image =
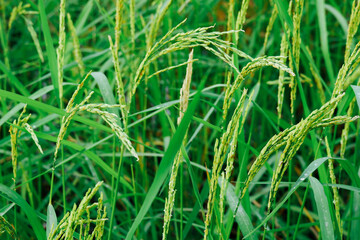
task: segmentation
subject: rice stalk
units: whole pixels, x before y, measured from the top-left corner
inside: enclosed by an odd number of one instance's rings
[[[24,6],[22,0],[18,5],[13,8],[8,21],[8,29],[10,30],[12,27],[12,25],[18,16],[22,16],[26,14],[37,14],[37,12],[33,11],[28,11],[26,10],[32,6],[29,4],[25,4]],[[4,6],[3,4],[2,6]]]
[[[220,191],[219,204],[220,220],[220,224],[223,224],[224,207],[224,203],[226,192],[227,187],[231,176],[232,171],[234,167],[234,161],[235,157],[238,138],[238,137],[241,133],[248,113],[254,93],[254,90],[250,95],[248,99],[246,107],[243,113],[242,114],[242,122],[238,121],[235,128],[230,145],[230,150],[227,156],[226,165],[225,171],[221,174],[224,180],[221,187]],[[225,236],[221,236],[222,239]]]
[[[338,189],[337,188],[333,186],[332,188],[334,197],[334,199],[333,203],[335,207],[335,214],[338,227],[339,227],[339,232],[342,239],[343,235],[343,223],[340,216],[340,205]],[[336,184],[336,178],[335,176],[333,163],[334,161],[333,159],[329,159],[329,164],[328,164],[330,176],[330,179],[332,184]],[[327,137],[325,137],[325,141],[326,149],[328,157],[331,157],[331,153],[330,148]]]
[[[215,197],[218,183],[218,179],[220,175],[221,168],[223,164],[232,138],[236,129],[236,126],[243,112],[244,104],[247,93],[247,89],[244,89],[242,95],[240,99],[229,123],[228,123],[226,131],[224,132],[220,139],[216,139],[214,150],[215,152],[209,187],[210,187],[209,191],[206,217],[205,222],[204,239],[208,238],[209,231],[209,227],[211,222],[213,207],[214,209]]]
[[[348,138],[349,130],[350,126],[350,122],[346,122],[344,128],[342,131],[341,136],[340,146],[341,144],[340,151],[340,157],[343,158],[344,158],[345,154],[346,146]],[[356,105],[356,100],[357,99],[353,98],[349,105],[347,112],[347,116],[349,117],[352,116],[354,109],[354,108]],[[360,84],[360,80],[358,80],[357,85],[358,87]]]
[[[232,24],[233,26],[234,10],[235,2],[234,0],[230,0],[229,3],[229,5],[227,11],[227,31],[231,31],[229,30],[233,29]],[[231,35],[227,35],[226,41],[231,42]],[[229,50],[227,50],[227,54],[229,54]]]
[[[128,108],[126,104],[124,89],[124,84],[122,80],[121,70],[120,69],[117,51],[116,50],[116,46],[114,46],[110,36],[108,36],[109,38],[110,47],[113,59],[114,66],[115,70],[116,81],[117,87],[117,93],[119,100],[120,105],[123,105],[120,109],[124,126],[126,129],[127,124]]]
[[[63,71],[64,63],[65,43],[66,38],[65,29],[65,4],[66,0],[61,0],[60,3],[59,27],[59,44],[57,50],[56,49],[57,55],[57,60],[58,74],[59,96],[61,108],[62,108],[63,88]]]
[[[197,59],[193,59],[190,61],[184,62],[177,65],[172,66],[159,70],[156,72],[147,77],[147,79],[149,79],[160,74],[161,73],[177,68],[181,67],[182,66],[190,64],[188,63],[192,63],[199,60]]]
[[[84,63],[82,59],[82,54],[80,48],[79,40],[76,31],[76,29],[71,18],[71,16],[68,12],[67,17],[68,27],[70,31],[73,42],[73,46],[74,48],[73,53],[75,60],[77,63],[80,71],[80,75],[83,76],[85,73],[85,67]]]
[[[299,68],[300,56],[300,48],[301,42],[300,29],[302,13],[303,13],[304,0],[295,0],[293,16],[293,25],[294,25],[293,29],[292,38],[292,54],[290,54],[289,63],[290,66],[295,73],[295,68],[297,69]],[[290,101],[291,99],[290,107],[292,116],[292,120],[294,117],[294,105],[296,98],[296,93],[297,83],[295,77],[296,76],[291,76],[290,79],[290,90],[291,88],[290,96]]]
[[[270,196],[268,204],[268,210],[270,211],[272,207],[272,203],[274,202],[275,198],[279,185],[288,166],[291,160],[294,156],[303,143],[308,132],[315,126],[319,127],[319,123],[323,124],[322,127],[326,124],[329,125],[329,122],[323,121],[326,115],[336,107],[343,95],[342,93],[337,99],[337,101],[333,101],[333,104],[327,105],[323,105],[327,108],[320,108],[319,111],[315,111],[309,115],[309,117],[304,120],[300,121],[296,126],[295,124],[295,129],[288,134],[286,142],[286,146],[284,150],[281,155],[276,171],[273,175],[273,177],[270,192]],[[331,124],[343,124],[354,119],[346,116],[342,118],[331,119]],[[323,112],[323,115],[320,113]]]
[[[289,53],[290,49],[289,42],[287,36],[290,36],[291,33],[290,28],[287,24],[288,23],[284,23],[284,32],[282,36],[280,50],[280,56],[283,56],[282,63],[285,64],[287,63],[287,60],[290,54]],[[279,74],[278,96],[278,104],[277,108],[278,114],[278,120],[279,122],[282,116],[282,110],[284,98],[285,88],[285,71],[280,71]],[[291,17],[292,14],[292,1],[289,2],[288,12]],[[290,64],[290,67],[292,71],[294,70],[292,66]],[[277,7],[275,4],[274,8]],[[293,77],[295,76],[294,74]]]
[[[103,235],[104,229],[104,224],[106,220],[106,207],[103,207],[103,194],[101,193],[98,202],[89,205],[91,200],[94,196],[101,186],[103,182],[98,182],[93,189],[88,190],[78,206],[75,203],[71,211],[66,213],[55,229],[52,229],[48,238],[50,240],[56,240],[61,239],[68,240],[73,239],[73,235],[78,228],[80,232],[79,239],[94,239],[101,240]],[[90,218],[90,210],[95,207],[97,208],[97,216],[94,220]],[[90,235],[90,228],[93,227],[92,233]],[[86,214],[85,219],[82,215]],[[82,229],[85,224],[85,230]]]
[[[168,196],[165,200],[164,219],[162,239],[165,240],[167,236],[169,230],[169,226],[171,219],[171,215],[175,201],[176,191],[175,187],[178,170],[183,157],[181,151],[179,151],[176,156],[172,167],[169,184]],[[180,91],[180,105],[179,116],[177,120],[177,124],[179,125],[187,109],[188,105],[189,98],[190,86],[192,75],[193,51],[192,49],[189,55],[187,67],[186,72],[186,76],[183,83],[182,87]],[[186,142],[186,134],[184,138],[183,143],[184,145]]]

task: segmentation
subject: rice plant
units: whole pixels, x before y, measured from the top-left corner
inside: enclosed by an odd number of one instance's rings
[[[360,44],[359,40],[360,0],[338,1],[269,0],[213,1],[166,0],[152,1],[68,0],[0,1],[0,239],[328,239],[359,239],[360,219],[359,137],[360,77]]]

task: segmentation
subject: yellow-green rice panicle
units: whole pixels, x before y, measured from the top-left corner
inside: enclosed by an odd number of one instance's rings
[[[95,239],[100,240],[103,235],[104,229],[104,225],[106,220],[106,208],[103,207],[103,196],[101,192],[100,197],[98,200],[99,201],[89,205],[91,200],[99,189],[103,182],[98,182],[94,188],[88,190],[78,206],[74,203],[72,210],[66,213],[59,223],[56,228],[51,230],[48,240],[54,240],[63,239],[68,240],[73,239],[73,235],[76,230],[79,234],[79,239]],[[93,208],[97,208],[97,217],[94,219],[91,218],[90,211]],[[91,226],[93,226],[93,229],[90,235]],[[85,226],[85,229],[82,228]]]
[[[209,232],[209,227],[211,222],[212,212],[214,207],[216,191],[217,190],[218,180],[220,174],[221,168],[223,164],[225,159],[226,153],[230,144],[230,142],[236,129],[236,126],[243,112],[244,104],[247,91],[248,90],[244,89],[241,97],[238,103],[234,113],[230,121],[227,126],[226,133],[225,131],[220,139],[220,144],[218,140],[217,140],[214,148],[215,152],[212,170],[211,174],[209,194],[208,197],[207,210],[205,222],[204,239],[207,239]]]
[[[175,201],[176,189],[175,191],[176,179],[177,175],[179,166],[182,160],[182,155],[180,150],[177,154],[172,167],[169,184],[168,196],[165,201],[164,218],[163,230],[162,239],[166,239],[169,230],[169,226],[171,219],[171,215]],[[192,70],[193,50],[189,53],[188,63],[186,71],[186,76],[183,83],[182,87],[180,91],[180,107],[179,116],[177,120],[178,125],[179,125],[187,109],[188,105],[190,86],[192,75]],[[185,144],[187,138],[185,133],[185,136],[183,142]]]
[[[84,85],[84,84],[88,78],[90,76],[91,72],[89,72],[79,85],[78,83],[77,89],[74,92],[67,105],[65,109],[66,113],[66,115],[62,117],[62,119],[59,133],[57,138],[54,156],[53,164],[55,164],[57,157],[58,151],[60,147],[61,142],[72,119],[79,110],[80,106],[84,105],[90,98],[94,92],[90,92],[79,105],[78,103],[74,108],[74,101],[77,95]]]
[[[130,11],[130,25],[131,37],[133,51],[135,48],[135,0],[130,0],[130,7],[129,5]]]
[[[295,146],[288,155],[283,157],[285,160],[285,164],[281,175],[276,175],[281,177],[287,166],[287,162],[296,152],[301,145],[305,137],[309,131],[319,126],[324,119],[327,120],[326,117],[333,110],[344,95],[344,92],[335,98],[329,101],[319,109],[313,111],[306,119],[299,122],[298,124],[286,129],[278,134],[273,136],[263,148],[258,156],[255,161],[250,168],[248,172],[248,176],[241,191],[240,198],[241,200],[244,195],[250,183],[253,179],[260,169],[271,155],[287,143],[290,138],[293,139]]]
[[[119,100],[120,105],[124,106],[120,108],[124,125],[126,129],[126,126],[127,119],[128,113],[128,109],[125,98],[124,84],[122,80],[121,71],[120,69],[118,55],[115,48],[113,44],[110,36],[108,36],[109,38],[110,47],[113,59],[114,66],[115,70],[116,81],[117,87],[117,92]]]
[[[274,5],[272,1],[270,1],[273,7],[272,10],[271,17],[270,17],[268,25],[267,24],[264,40],[264,52],[265,54],[266,50],[267,45],[271,30],[272,30],[274,23],[278,15],[278,10],[276,5]]]
[[[31,136],[31,137],[35,143],[41,153],[43,153],[42,149],[40,145],[37,137],[34,132],[32,128],[28,123],[28,121],[30,118],[31,114],[27,115],[29,116],[23,117],[24,113],[25,115],[27,105],[25,105],[17,120],[13,120],[13,125],[10,125],[9,131],[10,135],[11,153],[12,162],[13,170],[13,178],[14,182],[16,181],[17,173],[18,148],[18,138],[21,134],[22,130],[20,130],[16,127],[24,128]]]
[[[44,62],[44,59],[43,54],[37,34],[33,26],[33,23],[29,19],[24,16],[23,17],[28,30],[32,38],[36,49],[38,54],[41,61],[42,62]]]
[[[359,56],[359,43],[356,44],[355,48],[351,53],[351,45],[353,41],[354,36],[358,30],[358,29],[360,22],[360,1],[358,0],[354,0],[353,2],[351,15],[350,18],[348,29],[347,40],[345,50],[344,59],[344,63],[343,65],[339,71],[338,76],[336,80],[335,85],[333,92],[332,97],[334,97],[338,94],[344,90],[345,82],[346,78],[349,74],[349,70],[350,70],[353,64],[357,59]]]
[[[278,102],[277,106],[278,116],[278,122],[281,118],[282,114],[282,109],[284,98],[284,94],[285,90],[284,86],[285,76],[285,71],[281,71],[283,70],[279,71],[279,75],[278,92]],[[284,33],[281,41],[280,55],[283,56],[282,62],[285,66],[289,50],[289,47],[287,39],[285,34],[287,34],[288,33]],[[285,27],[287,30],[289,33],[289,29],[286,27]],[[287,26],[286,24],[284,25]]]
[[[220,201],[219,205],[220,213],[220,222],[222,223],[223,219],[224,209],[224,202],[226,191],[231,175],[232,171],[234,167],[234,162],[237,144],[237,141],[238,137],[241,133],[248,113],[254,93],[254,91],[252,91],[248,99],[246,107],[242,115],[242,122],[238,121],[236,125],[230,145],[230,150],[227,156],[225,172],[225,175],[223,171],[223,180],[220,192]]]
[[[129,139],[128,135],[125,132],[117,123],[118,119],[116,115],[103,110],[97,108],[92,105],[83,105],[79,107],[79,111],[85,111],[99,115],[111,128],[116,135],[119,139],[121,141],[131,154],[133,156],[138,160],[139,160],[139,158]]]
[[[0,216],[0,236],[3,236],[3,232],[7,232],[11,237],[13,239],[18,239],[16,232],[16,231],[13,225],[8,222],[3,216]]]
[[[82,53],[81,53],[79,40],[76,31],[76,29],[71,18],[71,14],[67,13],[68,27],[70,31],[73,42],[73,46],[74,48],[73,53],[75,60],[77,63],[80,71],[80,75],[83,76],[85,73],[85,65],[82,59]]]
[[[227,91],[223,106],[223,119],[227,114],[228,110],[230,107],[233,96],[235,92],[241,85],[246,76],[262,68],[263,67],[270,66],[274,68],[288,72],[290,75],[294,75],[294,74],[291,69],[283,64],[281,60],[284,58],[282,57],[261,57],[254,59],[245,66],[238,75],[234,82]]]
[[[339,196],[337,188],[333,186],[332,188],[334,197],[334,201],[333,201],[335,208],[335,213],[337,224],[338,225],[341,238],[342,238],[343,234],[343,224],[340,215],[340,207]],[[329,159],[329,163],[328,168],[329,166],[330,179],[332,184],[336,184],[336,179],[334,171],[333,163],[334,161],[333,159]],[[327,137],[325,137],[325,142],[327,154],[328,157],[331,157],[331,153],[330,148]]]
[[[161,4],[159,4],[156,12],[151,24],[150,29],[148,43],[149,48],[155,41],[157,32],[158,32],[160,25],[164,17],[172,2],[172,0],[166,0]]]
[[[345,51],[345,55],[344,57],[345,61],[349,58],[350,54],[351,45],[353,40],[354,36],[358,30],[359,25],[360,21],[360,1],[358,0],[354,0],[352,5],[352,9],[349,23],[348,27],[348,31],[346,44]]]
[[[249,0],[243,0],[242,2],[240,11],[238,13],[235,26],[235,29],[238,30],[242,29],[246,19],[246,16],[249,4]],[[238,41],[238,34],[236,34],[235,44],[236,43],[237,45]]]
[[[313,128],[327,125],[332,124],[343,124],[352,121],[357,118],[351,118],[347,116],[338,117],[330,119],[325,118],[337,105],[339,101],[344,94],[341,94],[336,100],[332,101],[324,107],[319,110],[316,110],[311,113],[308,118],[299,122],[295,127],[295,129],[290,133],[288,138],[286,141],[286,146],[280,157],[279,163],[274,174],[270,191],[270,196],[268,206],[268,210],[270,211],[278,189],[279,185],[290,162],[290,161],[295,155],[298,150],[301,146],[304,141],[307,134]],[[329,165],[331,165],[330,169],[332,169],[332,162],[329,162]],[[335,175],[333,175],[333,180],[335,180]]]
[[[116,7],[115,24],[115,39],[114,50],[116,55],[118,54],[120,41],[121,29],[121,24],[123,12],[122,14],[123,9],[124,1],[125,0],[116,0]]]
[[[293,22],[294,26],[292,36],[292,56],[290,53],[290,57],[289,59],[290,63],[289,64],[294,73],[295,71],[296,73],[295,68],[299,70],[300,52],[301,39],[300,34],[300,29],[302,13],[303,13],[304,0],[296,0],[295,3],[293,15]],[[294,103],[296,99],[296,92],[297,84],[295,76],[291,76],[290,79],[290,86],[291,90],[290,97],[291,101],[290,106],[291,110],[292,118],[294,117]]]
[[[32,127],[27,123],[27,122],[23,124],[24,127],[31,136],[31,137],[35,143],[40,152],[43,154],[43,151],[40,145],[37,137]]]
[[[57,59],[58,75],[58,79],[59,97],[61,105],[62,105],[63,91],[63,72],[64,62],[65,44],[65,40],[66,36],[65,31],[65,6],[66,0],[61,0],[60,3],[59,27],[59,44],[57,50]]]

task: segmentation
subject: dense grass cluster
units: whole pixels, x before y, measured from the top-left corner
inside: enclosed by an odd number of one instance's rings
[[[339,1],[309,0],[176,1],[168,0],[151,1],[119,0],[31,0],[0,1],[0,239],[288,239],[360,239],[360,146],[358,112],[360,104],[360,46],[358,30],[360,22],[360,0]]]

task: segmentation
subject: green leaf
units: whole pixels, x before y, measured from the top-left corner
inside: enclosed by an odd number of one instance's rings
[[[59,99],[59,92],[58,77],[57,72],[58,74],[57,63],[56,52],[53,43],[48,22],[47,17],[45,10],[44,0],[39,0],[38,2],[38,6],[40,17],[42,31],[44,36],[46,51],[48,59],[49,68],[50,70],[52,83],[54,87],[55,92],[55,96],[58,100],[59,102],[59,106],[61,106],[61,99]]]
[[[8,91],[2,90],[0,88],[0,97],[2,97],[10,99],[15,101],[24,103],[28,104],[28,106],[32,107],[38,110],[41,110],[48,113],[53,113],[57,114],[61,116],[65,116],[66,112],[63,110],[47,104],[41,103],[43,102],[36,101],[27,97],[22,96]],[[92,126],[107,132],[112,133],[114,132],[110,128],[99,123],[83,117],[78,116],[74,116],[74,120],[81,122],[90,126]]]
[[[185,135],[187,129],[194,114],[196,107],[199,103],[201,90],[205,82],[204,80],[200,85],[199,90],[191,103],[173,137],[171,138],[169,146],[173,146],[168,148],[160,164],[152,184],[146,196],[142,206],[135,219],[128,233],[127,232],[126,240],[134,239],[132,238],[137,228],[145,216],[164,182],[168,174],[171,169],[172,164],[176,155],[179,150]]]
[[[328,202],[322,184],[315,178],[311,176],[309,177],[312,189],[314,193],[320,224],[320,231],[322,239],[327,240],[331,240],[335,239],[331,216]]]
[[[288,6],[285,4],[289,2],[288,1],[278,0],[274,0],[275,3],[278,9],[279,14],[281,18],[285,20],[289,27],[292,32],[293,30],[293,24],[291,19],[287,11],[288,7]]]
[[[359,106],[359,110],[360,108],[360,86],[351,85],[351,86],[353,90],[354,91],[358,106]]]
[[[327,25],[326,24],[325,5],[324,0],[317,0],[316,3],[316,7],[319,25],[320,33],[320,38],[321,48],[325,62],[326,70],[333,85],[335,80],[334,77],[334,73],[333,69],[329,50],[328,39]]]
[[[259,238],[254,230],[250,217],[247,214],[245,210],[240,203],[235,214],[235,219],[238,224],[241,231],[244,236],[247,235],[249,236],[249,239],[255,240]],[[232,212],[233,214],[238,204],[238,197],[235,193],[235,189],[233,185],[232,184],[228,184],[228,186],[226,190],[226,198],[227,202],[229,205]],[[219,183],[217,183],[221,186],[224,179],[221,177],[219,177]]]
[[[325,9],[329,12],[336,18],[344,32],[344,40],[347,34],[348,24],[346,19],[339,10],[328,4],[325,4]]]
[[[28,91],[21,82],[22,81],[19,81],[13,73],[8,69],[4,63],[0,60],[0,70],[9,78],[10,82],[19,92],[25,96],[29,96],[31,94]]]
[[[285,197],[274,209],[257,227],[244,237],[244,238],[248,238],[252,234],[274,216],[278,210],[282,207],[289,198],[296,190],[301,184],[303,182],[317,169],[323,164],[326,160],[331,159],[337,160],[337,158],[328,157],[324,157],[313,161],[310,164],[304,171],[301,175],[297,180]]]
[[[7,121],[15,114],[22,109],[25,105],[24,103],[20,103],[13,107],[4,115],[2,117],[0,120],[0,126],[1,126]],[[30,99],[35,99],[40,97],[46,94],[52,90],[53,90],[53,86],[47,86],[41,89],[40,89],[28,97]]]
[[[359,237],[360,219],[360,193],[356,192],[354,192],[353,196],[352,209],[351,207],[352,214],[351,229],[350,234],[350,238],[348,239],[356,239]]]
[[[46,230],[46,234],[47,238],[49,237],[50,233],[54,231],[56,229],[57,225],[57,218],[56,213],[52,205],[53,204],[49,204],[47,209],[47,213]]]
[[[350,178],[353,184],[359,188],[360,188],[360,179],[356,169],[357,169],[352,163],[347,160],[340,159],[336,159],[336,161],[340,163],[343,169],[346,171]]]
[[[41,223],[40,223],[37,215],[34,209],[17,193],[8,187],[4,185],[0,184],[0,195],[7,199],[8,200],[13,202],[19,206],[25,214],[28,219],[31,226],[38,240],[45,240],[46,238],[45,232],[43,228]],[[17,229],[20,230],[21,228]]]
[[[105,103],[107,104],[114,105],[116,104],[115,97],[114,97],[112,89],[106,76],[101,72],[92,72],[91,75],[95,80],[99,87],[100,91]],[[119,117],[120,117],[118,108],[109,108],[108,111],[112,113],[113,113]]]

